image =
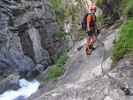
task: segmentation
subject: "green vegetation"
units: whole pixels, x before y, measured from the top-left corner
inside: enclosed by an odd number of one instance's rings
[[[97,24],[99,27],[103,25],[105,20],[103,17],[104,16],[97,16]]]
[[[73,15],[73,7],[72,6],[67,8],[64,10],[64,13],[65,17],[68,17]]]
[[[79,36],[79,40],[83,40],[85,37],[86,33],[82,31],[80,31]]]
[[[77,41],[83,39],[85,35],[86,34],[82,32],[81,29],[81,24],[80,26],[81,20],[81,12],[82,6],[80,2],[80,0],[74,0],[77,2],[76,5],[72,3],[68,3],[66,6],[65,10],[64,11],[65,18],[68,19],[68,20],[72,26],[71,33],[70,32],[71,38],[72,36],[74,40]]]
[[[122,8],[122,15],[127,16],[129,20],[125,23],[127,24],[125,24],[120,27],[119,38],[115,45],[114,44],[113,57],[112,56],[113,63],[117,63],[117,61],[118,61],[122,58],[123,58],[124,55],[126,55],[130,54],[133,50],[133,18],[129,18],[132,17],[133,17],[133,0],[122,0],[122,6],[121,4]]]
[[[48,70],[48,74],[47,81],[51,80],[55,80],[63,74],[64,74],[64,70],[65,72],[64,67],[64,66],[68,58],[67,52],[65,51],[55,62],[57,63]]]
[[[58,24],[62,30],[64,23],[63,24],[64,20],[64,9],[63,0],[49,0],[52,8],[56,16],[56,21],[57,19]]]
[[[67,33],[63,32],[58,32],[54,34],[54,36],[60,39],[64,39]]]
[[[52,8],[56,11],[58,11],[62,8],[63,4],[62,5],[63,0],[49,0],[50,2],[51,5],[52,3]]]
[[[119,34],[119,39],[114,46],[113,55],[112,59],[114,64],[121,59],[124,55],[128,53],[133,52],[133,19],[131,19],[127,21],[127,23],[121,26]]]
[[[106,3],[106,0],[96,0],[96,5],[100,7]]]
[[[112,6],[112,14],[119,14],[129,16],[127,17],[132,17],[133,15],[133,0],[114,0],[116,1],[112,0],[108,1],[109,0],[96,0],[97,7],[98,5],[101,9],[104,5],[109,4],[113,5]]]
[[[48,75],[47,80],[55,80],[64,73],[64,68],[62,67],[54,66],[48,71]]]
[[[133,17],[132,19],[133,15],[133,0],[96,0],[97,7],[98,5],[103,11],[103,15],[97,17],[97,21],[99,26],[106,24],[110,23],[109,24],[111,25],[118,19],[122,16],[128,17],[126,18],[128,19],[127,22],[125,24],[121,25],[119,33],[118,42],[117,40],[115,44],[114,45],[113,54],[112,59],[114,64],[115,64],[122,58],[126,55],[128,55],[132,53],[133,53]],[[108,9],[108,6],[106,5],[111,5],[110,10],[110,12],[107,11],[106,8]]]
[[[118,20],[120,18],[122,11],[121,13],[122,4],[122,0],[114,0],[116,1],[112,0],[96,0],[96,5],[102,9],[103,11],[103,15],[101,16],[102,20],[100,20],[103,26],[103,23],[109,26],[114,24],[116,20]]]
[[[123,14],[129,17],[133,17],[133,0],[123,0]]]
[[[64,31],[63,33],[64,29],[64,24],[65,22],[63,21],[66,21],[73,25],[70,33],[69,34],[70,36],[75,38],[75,40],[78,40],[80,37],[80,39],[84,37],[83,36],[84,35],[79,33],[81,32],[78,31],[79,28],[77,28],[81,26],[79,25],[81,20],[80,19],[81,13],[78,11],[81,11],[81,3],[79,3],[79,0],[75,0],[77,1],[77,5],[76,5],[72,3],[68,2],[64,3],[66,2],[62,0],[50,0],[50,2],[51,6],[55,13],[57,22],[61,32],[55,33],[55,35],[58,39],[59,36],[59,39],[65,39],[65,36],[68,35],[68,33],[67,35]],[[81,37],[80,35],[81,35],[82,35]]]

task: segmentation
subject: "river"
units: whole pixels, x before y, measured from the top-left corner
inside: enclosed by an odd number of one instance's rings
[[[2,94],[0,96],[0,100],[27,100],[27,98],[37,91],[39,89],[40,83],[36,80],[34,80],[30,82],[25,79],[20,79],[19,82],[20,88],[17,90],[10,90],[6,91]]]

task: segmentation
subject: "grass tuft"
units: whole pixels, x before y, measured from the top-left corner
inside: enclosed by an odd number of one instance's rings
[[[56,61],[56,63],[53,67],[48,70],[48,75],[47,80],[55,80],[59,77],[64,74],[65,68],[64,70],[64,66],[68,58],[67,52],[65,51]]]
[[[127,21],[127,23],[121,26],[119,34],[119,39],[114,46],[112,59],[114,64],[118,62],[116,61],[118,61],[122,58],[123,58],[124,55],[133,51],[133,19],[131,19]]]

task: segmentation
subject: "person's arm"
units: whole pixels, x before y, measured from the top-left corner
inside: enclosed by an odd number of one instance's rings
[[[96,15],[95,16],[95,31],[97,35],[99,35],[100,31],[97,26],[97,22]]]

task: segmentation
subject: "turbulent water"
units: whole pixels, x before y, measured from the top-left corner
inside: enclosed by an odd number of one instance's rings
[[[40,85],[40,83],[36,80],[34,80],[30,82],[24,79],[20,79],[22,80],[19,80],[19,84],[21,88],[15,91],[16,90],[9,90],[0,95],[0,100],[20,100],[20,98],[23,98],[24,100],[30,96],[37,91]]]

